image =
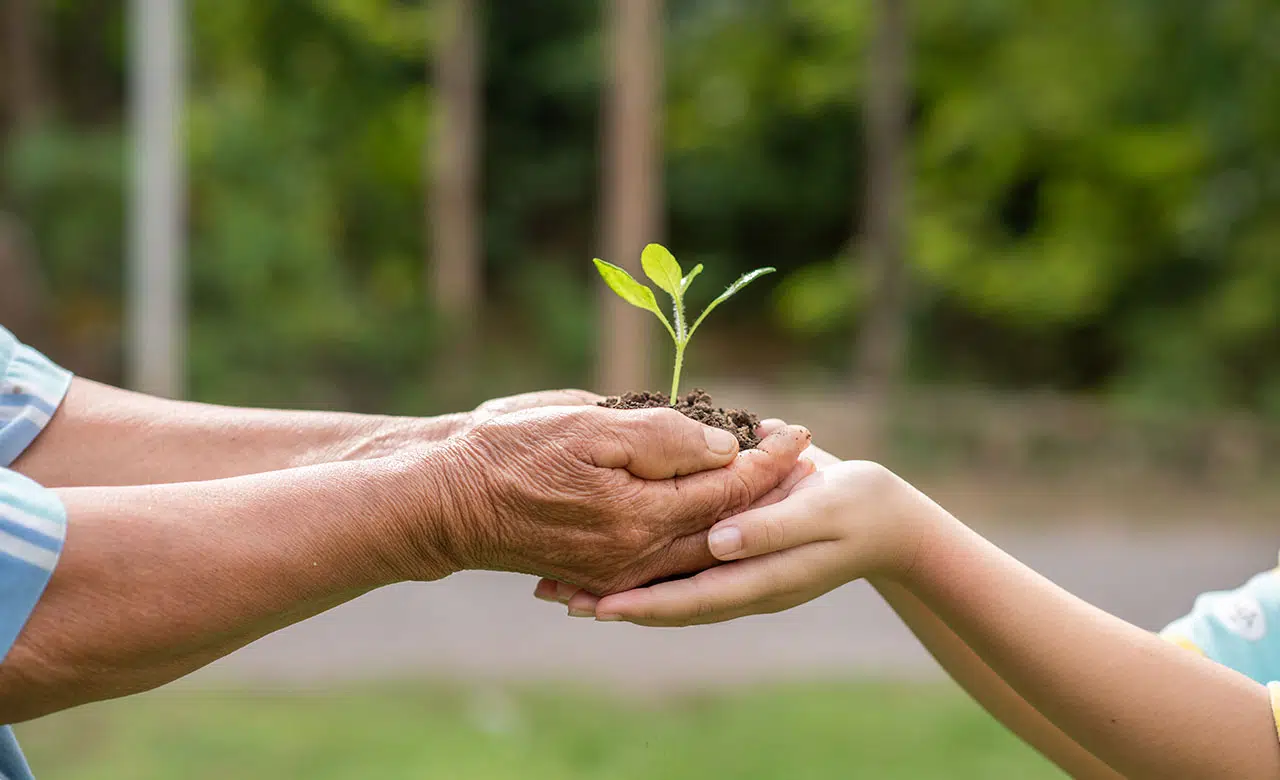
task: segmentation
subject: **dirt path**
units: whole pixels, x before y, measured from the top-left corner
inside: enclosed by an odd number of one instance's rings
[[[866,585],[849,586],[794,611],[716,626],[676,630],[653,630],[565,618],[562,609],[531,599],[531,578],[491,573],[467,573],[439,583],[391,587],[266,638],[200,672],[182,684],[206,687],[228,685],[311,686],[404,677],[473,680],[560,680],[645,691],[798,678],[825,678],[863,674],[924,677],[938,673],[931,660]],[[1083,597],[1147,628],[1157,628],[1187,611],[1197,592],[1236,586],[1256,572],[1275,565],[1280,536],[1238,529],[1121,530],[1106,528],[1021,532],[1006,528],[989,531],[995,541],[1039,571]]]

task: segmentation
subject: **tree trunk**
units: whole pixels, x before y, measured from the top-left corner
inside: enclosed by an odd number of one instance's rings
[[[39,0],[3,0],[0,10],[0,85],[3,101],[0,111],[0,145],[21,131],[39,123],[44,116],[47,99],[41,45],[43,38]],[[41,345],[47,342],[44,298],[34,246],[21,221],[0,204],[0,281],[0,322],[27,341]],[[0,198],[10,200],[7,182],[0,182]]]
[[[33,248],[20,222],[9,214],[0,211],[0,281],[0,324],[12,331],[22,340],[43,347],[48,348],[45,315],[45,300]]]
[[[4,0],[0,10],[0,74],[4,84],[4,118],[7,131],[34,124],[43,116],[47,100],[46,84],[41,53],[43,30],[39,0]]]
[[[186,0],[132,0],[128,9],[134,178],[130,207],[130,241],[127,283],[126,375],[130,388],[161,397],[180,398],[185,396],[187,333],[186,266],[186,187],[182,118],[185,100],[186,46]]]
[[[867,169],[864,258],[869,294],[865,317],[855,352],[855,378],[863,395],[868,447],[883,447],[886,408],[903,371],[908,332],[908,277],[905,252],[908,188],[907,147],[909,102],[908,65],[909,35],[906,0],[875,0],[875,24],[867,62],[869,77],[865,110]]]
[[[480,44],[478,26],[479,0],[439,0],[440,37],[433,61],[436,95],[434,137],[430,155],[429,233],[432,237],[429,266],[432,296],[439,312],[449,319],[459,337],[473,332],[481,303],[483,282],[479,210],[479,157],[482,110]]]
[[[612,0],[610,7],[611,86],[605,105],[602,218],[603,258],[640,276],[640,254],[645,243],[658,240],[661,181],[660,128],[662,119],[660,97],[662,77],[661,48],[663,0]],[[628,305],[600,283],[601,293],[597,387],[609,393],[647,389],[650,380],[649,361],[654,324],[645,313]]]

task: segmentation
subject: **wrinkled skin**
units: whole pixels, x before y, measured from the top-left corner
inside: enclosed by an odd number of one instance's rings
[[[554,578],[602,594],[622,591],[660,578],[698,571],[716,563],[706,547],[706,530],[718,520],[740,512],[777,487],[793,471],[811,436],[801,427],[783,427],[754,450],[739,455],[731,434],[708,428],[670,409],[622,411],[580,406],[533,409],[495,416],[444,446],[449,463],[445,485],[454,519],[445,537],[429,540],[432,548],[445,551],[448,570],[483,569],[523,572]]]
[[[758,509],[773,505],[787,498],[798,486],[819,469],[839,463],[839,459],[811,444],[801,454],[799,460],[783,480],[751,504],[747,509]],[[534,596],[540,600],[567,605],[570,617],[594,617],[601,597],[587,589],[553,578],[541,578],[534,588]],[[757,435],[766,439],[787,428],[786,422],[778,419],[766,419],[756,430]]]
[[[558,389],[531,392],[489,400],[477,407],[469,416],[470,427],[476,426],[500,416],[530,409],[560,406],[590,406],[604,400],[604,396],[578,389]]]

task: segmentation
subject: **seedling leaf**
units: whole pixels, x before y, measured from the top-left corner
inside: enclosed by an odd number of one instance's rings
[[[678,263],[670,252],[664,247],[658,244],[650,243],[642,251],[641,263],[645,274],[661,289],[668,293],[677,303],[682,291],[681,286],[683,273]]]
[[[776,271],[776,268],[769,267],[755,270],[742,276],[717,298],[710,303],[689,331],[689,338],[693,335],[707,315],[722,303],[738,293],[749,284],[760,277]]]
[[[687,291],[692,282],[703,270],[703,265],[698,263],[689,274],[682,279],[681,284],[681,291],[683,292]]]
[[[703,271],[703,265],[698,264],[685,277],[677,261],[667,249],[657,244],[648,244],[642,252],[641,265],[646,275],[672,298],[675,327],[658,306],[654,292],[650,288],[634,279],[626,270],[598,259],[593,260],[603,279],[614,292],[631,305],[647,310],[657,316],[673,340],[675,351],[674,367],[670,397],[672,405],[676,405],[685,352],[694,332],[714,309],[759,277],[774,272],[775,268],[762,268],[744,275],[707,306],[691,329],[686,327],[684,295],[694,279]]]
[[[594,262],[600,274],[608,286],[620,297],[629,304],[651,312],[660,319],[674,339],[675,335],[670,324],[657,303],[655,295],[651,289],[635,280],[626,270],[596,258]]]

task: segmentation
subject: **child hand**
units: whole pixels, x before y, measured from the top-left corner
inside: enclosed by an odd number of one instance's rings
[[[571,584],[553,579],[541,578],[535,587],[534,596],[540,600],[570,605],[568,614],[572,617],[595,617],[594,605],[598,597]],[[786,498],[798,484],[815,472],[816,468],[814,461],[802,456],[793,469],[778,485],[751,505],[748,510],[769,506]],[[817,453],[828,458],[832,457],[810,445],[802,455],[811,455]],[[760,435],[765,436],[785,426],[785,424],[778,424]]]
[[[713,556],[730,563],[703,571],[692,578],[661,583],[597,599],[586,592],[578,592],[568,601],[571,613],[594,613],[599,621],[620,620],[649,626],[679,626],[719,622],[753,614],[772,613],[800,605],[850,581],[870,575],[894,576],[909,569],[925,532],[927,521],[941,511],[928,499],[884,467],[864,460],[834,464],[802,480],[784,500],[725,519],[712,528],[708,542]]]

